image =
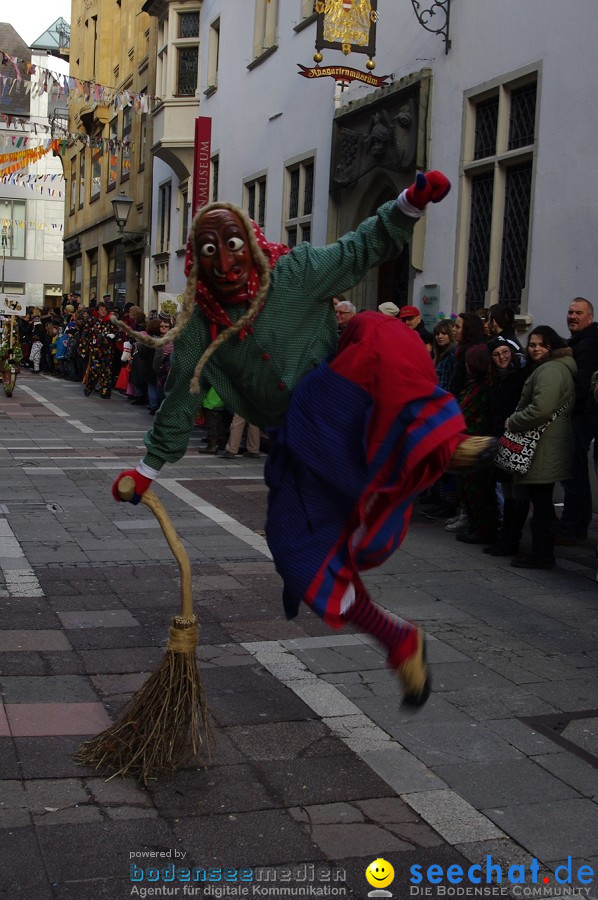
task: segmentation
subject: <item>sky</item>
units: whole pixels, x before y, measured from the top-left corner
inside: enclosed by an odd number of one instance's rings
[[[57,18],[62,17],[69,23],[71,18],[71,5],[69,0],[11,0],[6,0],[1,5],[0,20],[10,23],[28,45],[37,39]]]

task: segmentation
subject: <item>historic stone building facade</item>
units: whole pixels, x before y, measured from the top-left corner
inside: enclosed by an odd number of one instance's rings
[[[72,0],[70,65],[69,140],[63,155],[67,190],[64,251],[64,289],[80,291],[86,304],[92,296],[110,295],[115,302],[129,301],[147,306],[152,212],[152,112],[155,105],[156,37],[155,21],[142,10],[141,0]],[[132,200],[128,219],[121,234],[116,222],[111,201],[122,192]]]

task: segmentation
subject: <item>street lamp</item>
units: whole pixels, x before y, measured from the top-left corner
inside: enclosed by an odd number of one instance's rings
[[[145,245],[146,235],[146,231],[136,232],[130,232],[124,230],[127,223],[134,200],[121,190],[117,196],[112,199],[113,215],[123,242],[137,249]]]
[[[129,216],[131,207],[134,202],[122,189],[119,194],[112,200],[113,214],[120,233],[124,235],[124,229],[127,223]]]
[[[120,234],[120,249],[115,248],[115,252],[118,256],[123,255],[124,270],[125,274],[127,266],[125,252],[132,252],[138,254],[146,245],[147,232],[130,232],[124,230],[126,226],[134,200],[122,190],[112,199],[113,215]],[[115,256],[115,274],[118,267]]]

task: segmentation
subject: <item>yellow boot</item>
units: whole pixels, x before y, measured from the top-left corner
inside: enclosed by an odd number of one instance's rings
[[[425,638],[422,630],[417,628],[417,646],[413,654],[401,663],[396,666],[396,671],[404,686],[404,692],[402,705],[417,707],[424,706],[430,694],[430,679],[426,659]]]

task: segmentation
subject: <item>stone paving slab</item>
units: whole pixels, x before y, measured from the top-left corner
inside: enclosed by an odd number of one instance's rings
[[[412,793],[408,795],[410,805],[434,828],[450,843],[454,844],[471,841],[496,839],[502,837],[502,832],[490,822],[488,818],[478,812],[460,796],[453,791],[446,790]]]
[[[414,792],[427,791],[446,788],[446,784],[418,759],[397,744],[393,744],[386,748],[378,750],[367,750],[361,754],[364,761],[399,795]]]
[[[48,675],[40,677],[35,676],[9,677],[0,676],[0,681],[6,704],[51,703],[61,703],[95,701],[97,698],[86,677],[75,675]]]
[[[233,820],[226,815],[179,818],[172,826],[174,833],[182,845],[189,848],[190,857],[196,865],[206,864],[207,860],[213,866],[253,867],[258,859],[261,866],[283,865],[298,860],[305,862],[329,862],[323,852],[286,810],[271,809],[238,813]]]
[[[516,759],[521,757],[519,751],[480,724],[470,720],[470,723],[446,722],[439,725],[429,725],[395,726],[389,724],[388,731],[423,762],[433,767],[446,763],[456,763],[464,760],[475,761],[507,759]]]
[[[529,690],[539,697],[545,700],[556,708],[561,710],[572,711],[594,709],[598,708],[598,678],[585,678],[569,679],[561,683],[540,683],[529,686]]]
[[[364,799],[374,797],[388,796],[389,788],[381,778],[371,771],[356,757],[342,752],[337,756],[320,757],[309,760],[296,759],[293,766],[293,777],[289,778],[288,766],[277,760],[269,762],[268,765],[258,763],[257,767],[262,777],[283,807],[302,805],[319,802],[335,802],[353,799]]]
[[[581,794],[590,798],[598,799],[598,769],[587,762],[569,753],[561,752],[553,752],[549,754],[533,756],[533,761],[548,771]],[[558,745],[554,745],[557,751],[562,750]]]
[[[162,779],[151,791],[156,806],[161,815],[170,818],[186,816],[235,815],[241,812],[270,809],[277,805],[268,786],[252,766],[245,765],[229,766],[224,777],[215,778],[209,770],[200,770],[177,772],[173,776]]]
[[[49,703],[34,703],[6,704],[5,708],[11,734],[16,737],[21,736],[66,735],[93,735],[106,728],[110,721],[101,703]]]
[[[595,852],[598,829],[598,804],[586,799],[571,799],[566,800],[519,804],[504,807],[483,809],[484,814],[509,833],[515,840],[536,857],[543,860],[557,860],[562,858],[564,850],[571,848],[575,855],[584,857]]]
[[[345,746],[332,737],[327,726],[316,720],[307,721],[293,721],[255,725],[234,726],[227,729],[227,734],[245,756],[256,761],[294,759],[300,757],[314,757],[332,755],[332,747],[337,755]]]
[[[548,738],[539,733],[527,724],[515,719],[506,718],[498,720],[485,720],[483,725],[502,737],[523,753],[534,758],[543,754],[553,754],[560,753],[562,749]]]
[[[561,780],[540,769],[535,763],[526,759],[511,759],[464,763],[450,766],[442,765],[434,767],[435,773],[460,795],[478,809],[490,806],[507,806],[520,803],[524,804],[534,802],[541,798],[546,801],[569,799],[580,797],[578,793]]]
[[[123,647],[136,648],[136,647],[165,646],[166,638],[163,628],[159,633],[154,634],[153,630],[136,627],[125,626],[117,629],[109,628],[81,628],[66,632],[73,647],[78,650],[115,649]]]
[[[26,653],[18,652],[3,652],[0,661],[1,670],[4,675],[25,676],[68,675],[84,674],[85,669],[79,655],[71,650],[70,652],[62,651],[30,651]]]
[[[8,651],[13,652],[48,651],[54,651],[71,650],[71,645],[67,637],[62,631],[45,629],[39,630],[22,630],[0,630],[0,652]]]
[[[10,779],[16,779],[21,777],[21,771],[15,745],[8,728],[8,724],[4,714],[2,706],[0,704],[0,718],[5,717],[3,718],[4,726],[0,725],[0,770],[3,778]]]
[[[62,611],[57,614],[65,629],[79,628],[83,629],[94,628],[125,628],[139,625],[138,621],[126,609],[112,609],[108,610],[94,610]]]
[[[259,674],[243,669],[243,676],[240,680],[238,672],[224,669],[213,669],[204,673],[204,685],[214,716],[220,725],[255,724],[263,722],[278,722],[315,717],[314,713],[306,708],[304,704],[277,681],[266,673]]]
[[[317,674],[328,674],[336,672],[360,671],[386,667],[386,661],[379,651],[363,643],[342,645],[339,647],[327,649],[296,650],[295,654],[311,671]]]
[[[151,672],[157,664],[161,662],[163,655],[163,650],[157,647],[146,647],[144,648],[104,650],[81,650],[80,655],[85,670],[89,675],[104,674],[119,674],[124,673]]]
[[[543,715],[558,712],[558,706],[538,697],[529,690],[530,685],[521,686],[510,685],[507,681],[502,688],[492,689],[493,688],[480,689],[464,687],[461,691],[447,691],[442,694],[443,698],[468,715],[479,721],[483,721],[487,718],[495,719]]]
[[[15,751],[18,756],[20,768],[20,772],[18,776],[24,779],[56,779],[81,777],[89,774],[89,770],[74,761],[74,755],[86,738],[80,734],[68,735],[61,734],[43,736],[15,737],[14,742]]]
[[[105,879],[107,875],[116,876],[127,876],[130,871],[130,853],[145,847],[166,852],[178,845],[175,835],[166,823],[158,819],[135,819],[124,822],[109,820],[99,822],[37,826],[37,835],[50,882],[60,883],[85,879]]]
[[[7,897],[30,897],[36,900],[52,900],[53,896],[43,857],[39,849],[37,833],[33,826],[14,828],[1,828],[0,833],[0,870],[2,874],[2,888]]]

